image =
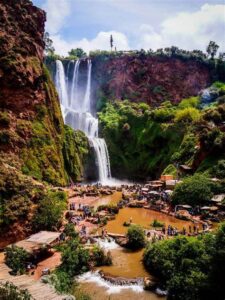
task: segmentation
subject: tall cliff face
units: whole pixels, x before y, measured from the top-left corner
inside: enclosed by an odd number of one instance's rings
[[[209,66],[205,63],[190,59],[185,60],[180,58],[153,56],[148,56],[124,55],[120,57],[111,57],[102,59],[100,56],[93,57],[93,70],[97,92],[100,88],[101,93],[96,93],[97,100],[101,96],[105,96],[111,99],[128,99],[134,102],[145,102],[151,105],[156,106],[162,102],[168,100],[174,103],[178,103],[181,99],[196,95],[200,92],[200,90],[207,87],[211,82],[211,72]]]
[[[39,217],[39,208],[43,199],[47,198],[53,204],[51,197],[57,197],[48,192],[50,187],[47,183],[55,185],[66,185],[71,180],[81,180],[84,174],[84,164],[88,157],[89,149],[87,137],[80,132],[74,132],[69,128],[64,126],[57,94],[47,69],[43,63],[44,45],[43,38],[46,15],[43,11],[33,6],[29,0],[0,0],[0,7],[0,248],[26,236],[38,228],[34,227],[33,217]]]
[[[64,126],[59,104],[58,97],[48,72],[43,63],[44,44],[43,39],[45,19],[46,20],[45,12],[33,6],[29,0],[2,0],[0,3],[0,118],[0,151],[2,156],[4,154],[6,160],[13,155],[14,159],[18,159],[23,173],[53,184],[64,185],[68,182],[68,173],[65,169],[64,159],[67,154],[64,141],[65,135]],[[73,180],[80,179],[83,172],[83,166],[79,160],[79,165],[76,166],[76,173],[73,173]],[[82,160],[87,151],[80,151],[79,146],[73,144],[73,151],[80,160]],[[73,164],[78,163],[77,157]]]

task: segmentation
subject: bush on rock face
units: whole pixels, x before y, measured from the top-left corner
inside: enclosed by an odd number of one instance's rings
[[[145,245],[145,235],[144,231],[142,227],[138,225],[131,225],[128,230],[127,235],[128,242],[127,246],[132,249],[139,249],[144,247]]]

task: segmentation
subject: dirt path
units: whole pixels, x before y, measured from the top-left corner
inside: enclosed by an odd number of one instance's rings
[[[0,282],[4,283],[8,281],[12,283],[21,289],[27,289],[33,298],[33,299],[38,300],[61,300],[65,299],[65,296],[58,295],[55,291],[54,288],[47,284],[42,283],[40,280],[35,280],[30,276],[27,275],[13,276],[9,274],[10,269],[3,263],[0,263]]]

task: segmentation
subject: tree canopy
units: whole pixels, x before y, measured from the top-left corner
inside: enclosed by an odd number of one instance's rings
[[[185,178],[182,183],[177,184],[173,193],[172,198],[172,202],[174,205],[181,204],[187,204],[192,206],[203,205],[207,203],[207,201],[211,199],[212,195],[211,189],[210,186],[210,181],[206,176],[197,174],[196,175]]]
[[[72,49],[68,52],[69,56],[78,57],[76,58],[81,58],[87,55],[84,51],[84,50],[80,48],[75,48],[77,49]]]
[[[215,56],[219,48],[219,47],[214,41],[210,41],[209,44],[206,49],[207,54],[212,58],[210,59],[214,59]]]
[[[220,300],[224,299],[225,293],[224,279],[225,273],[225,224],[222,224],[218,231],[214,234],[209,233],[201,237],[176,237],[172,239],[161,241],[153,244],[149,244],[144,254],[144,261],[146,268],[154,274],[161,280],[163,285],[169,292],[168,299],[186,300],[199,299],[215,299]]]
[[[128,230],[127,234],[128,242],[128,246],[133,249],[136,249],[143,248],[145,244],[145,235],[144,231],[142,227],[138,225],[131,225]]]

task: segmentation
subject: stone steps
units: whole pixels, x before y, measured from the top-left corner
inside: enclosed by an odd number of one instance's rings
[[[27,275],[25,275],[13,276],[9,274],[10,269],[3,263],[1,264],[0,265],[0,282],[4,283],[8,281],[12,283],[16,286],[21,289],[27,289],[33,298],[33,299],[38,300],[61,300],[65,299],[65,296],[58,295],[55,291],[54,288],[47,284],[42,283],[40,280],[36,281],[32,278]]]

